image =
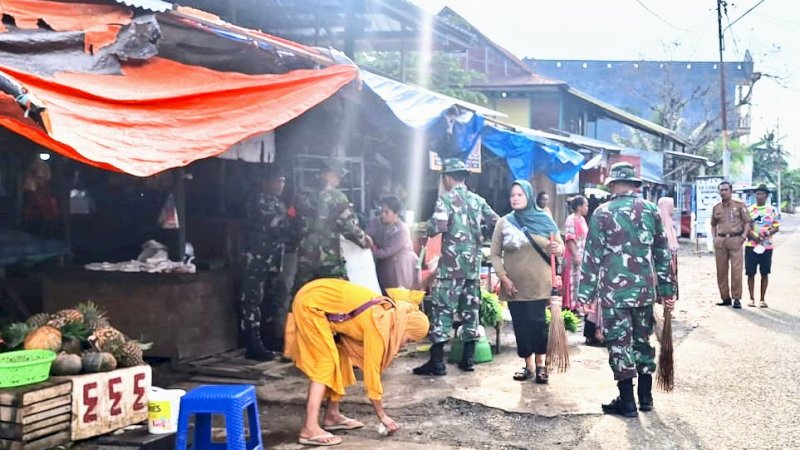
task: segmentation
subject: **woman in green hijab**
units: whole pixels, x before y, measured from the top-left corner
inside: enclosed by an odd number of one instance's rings
[[[560,256],[563,252],[564,246],[557,226],[550,215],[536,205],[533,188],[527,180],[517,180],[511,185],[510,202],[513,211],[499,220],[493,234],[490,260],[502,283],[501,298],[507,300],[512,318],[518,353],[525,361],[525,367],[514,375],[514,380],[523,381],[535,377],[536,383],[548,383],[548,375],[544,360],[547,347],[548,328],[546,322],[545,310],[552,290],[552,285],[549,254]],[[555,239],[550,241],[551,234]]]

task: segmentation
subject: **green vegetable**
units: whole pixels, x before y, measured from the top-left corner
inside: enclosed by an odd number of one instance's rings
[[[568,310],[562,310],[561,312],[565,327],[566,330],[572,332],[577,332],[578,329],[579,319],[572,311]],[[546,310],[546,324],[549,325],[551,320],[551,314],[549,306]]]
[[[487,327],[495,327],[498,323],[502,322],[502,306],[497,295],[483,289],[481,289],[481,302],[479,314],[479,321],[482,326]]]

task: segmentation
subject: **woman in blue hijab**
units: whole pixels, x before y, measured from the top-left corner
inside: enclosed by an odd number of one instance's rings
[[[518,355],[525,360],[524,368],[513,375],[515,380],[522,381],[534,378],[537,383],[548,383],[548,375],[544,360],[547,348],[548,334],[545,312],[552,288],[549,254],[560,256],[563,252],[564,246],[557,226],[549,214],[537,206],[532,185],[527,180],[516,180],[511,186],[510,203],[513,211],[499,220],[493,234],[490,259],[495,270],[502,283],[501,298],[507,300],[512,317]],[[551,234],[555,239],[550,241]]]

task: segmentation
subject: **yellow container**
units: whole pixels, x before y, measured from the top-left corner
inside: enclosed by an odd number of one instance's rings
[[[425,295],[425,291],[418,290],[414,290],[403,288],[387,288],[386,291],[390,298],[395,301],[404,301],[413,303],[419,305],[422,301]]]

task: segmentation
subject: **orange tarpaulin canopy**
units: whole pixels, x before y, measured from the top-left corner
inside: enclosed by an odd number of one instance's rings
[[[55,31],[85,31],[85,44],[87,51],[92,47],[99,48],[114,42],[121,27],[130,23],[134,13],[129,8],[122,5],[108,5],[76,2],[69,3],[35,0],[0,0],[0,13],[13,17],[15,25],[21,29],[28,29],[35,30],[39,29],[38,23],[40,19]],[[0,31],[7,31],[0,23]]]
[[[319,70],[299,70],[277,75],[248,75],[231,72],[220,72],[153,57],[141,66],[124,66],[124,76],[65,73],[46,78],[1,66],[0,70],[17,80],[46,105],[49,123],[47,132],[28,119],[23,118],[19,109],[8,96],[0,102],[0,125],[18,133],[65,156],[99,167],[140,176],[147,176],[222,153],[235,143],[254,135],[275,129],[328,98],[357,76],[357,67],[338,65]]]

